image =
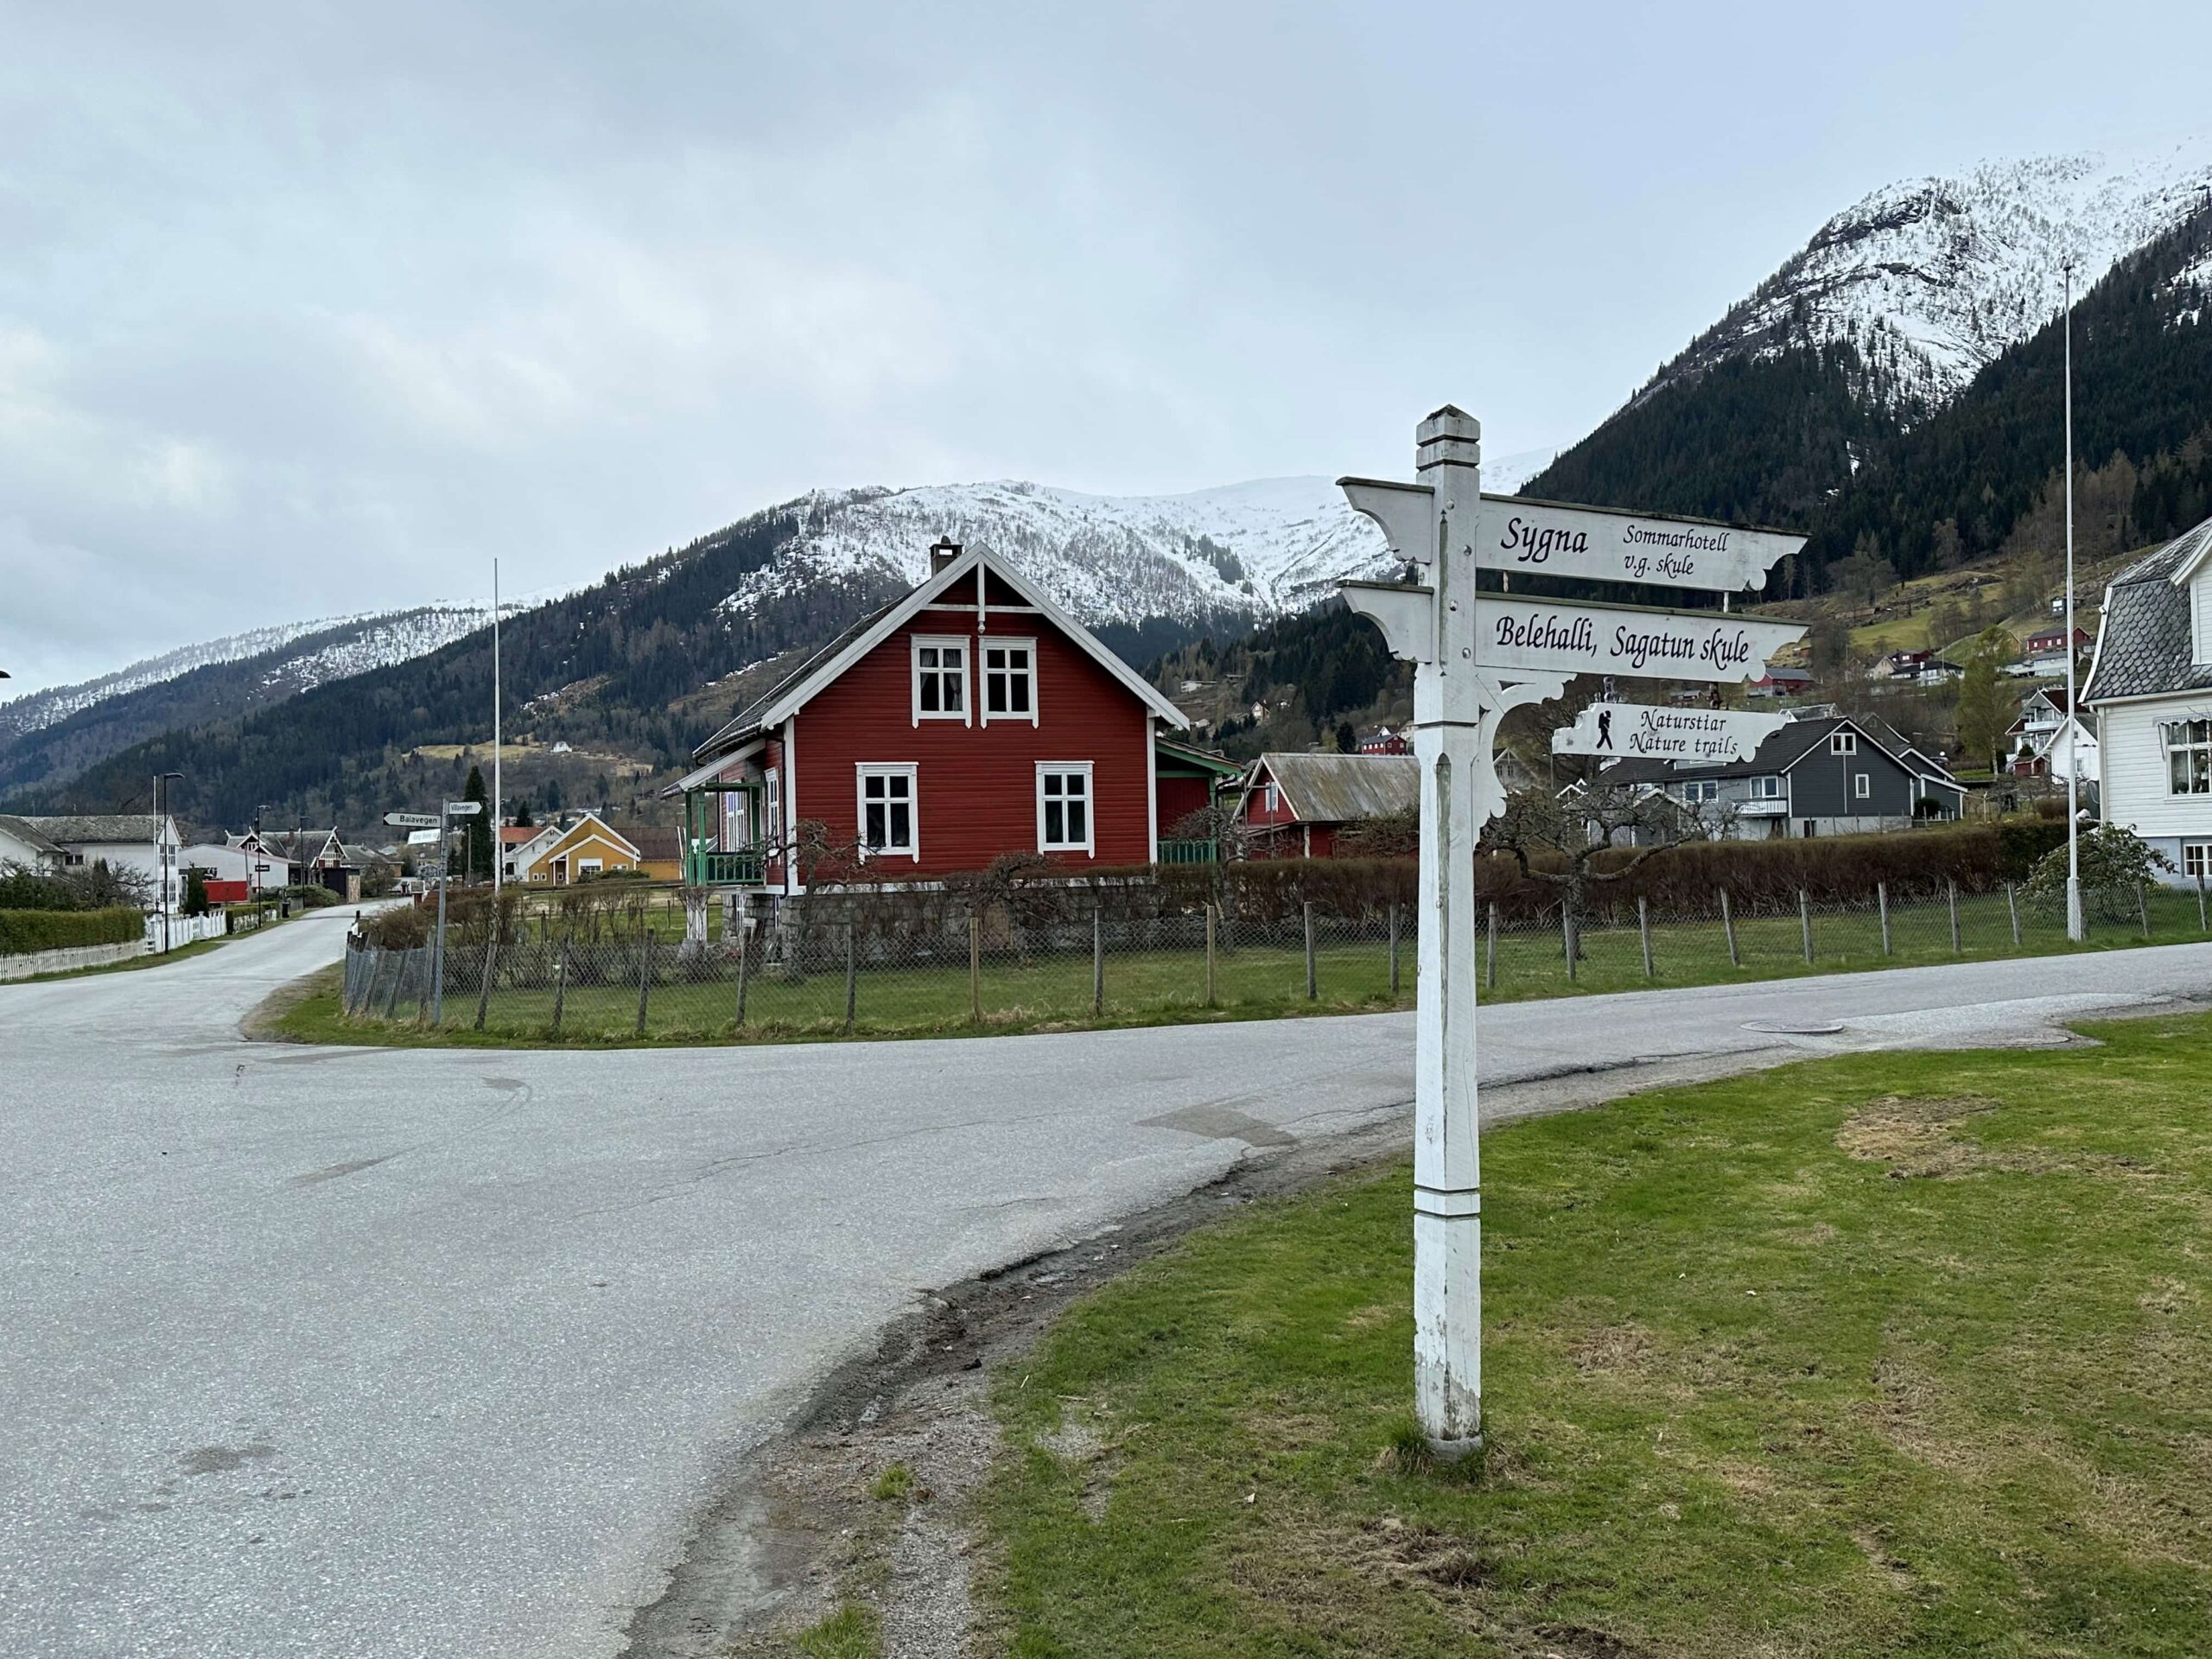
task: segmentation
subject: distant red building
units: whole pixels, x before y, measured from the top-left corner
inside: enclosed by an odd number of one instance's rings
[[[1254,761],[1239,803],[1239,817],[1258,856],[1336,856],[1342,832],[1359,823],[1413,812],[1418,806],[1420,765],[1411,755],[1269,753]]]
[[[668,792],[684,794],[687,881],[799,892],[803,873],[785,854],[810,823],[895,877],[923,879],[981,868],[1007,852],[1036,852],[1078,869],[1142,864],[1160,857],[1162,836],[1210,798],[1212,779],[1236,767],[1164,735],[1190,724],[1176,708],[1038,588],[985,554],[944,543],[932,549],[932,575],[917,588],[852,626],[730,721],[694,753],[699,767]]]

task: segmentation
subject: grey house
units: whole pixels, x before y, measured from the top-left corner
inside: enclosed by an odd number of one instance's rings
[[[1751,759],[1740,763],[1687,766],[1662,760],[1628,760],[1615,762],[1598,775],[1601,783],[1648,785],[1708,817],[1726,817],[1736,839],[1767,839],[1883,831],[1961,817],[1965,791],[1943,767],[1880,721],[1846,715],[1794,721],[1764,742]]]

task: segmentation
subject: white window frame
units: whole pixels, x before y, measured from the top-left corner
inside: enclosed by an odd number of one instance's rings
[[[576,861],[575,870],[579,880],[586,876],[604,874],[606,867],[604,857],[580,858]]]
[[[2186,880],[2201,880],[2212,884],[2212,842],[2194,841],[2182,842],[2182,874]]]
[[[782,810],[781,779],[779,768],[770,767],[764,770],[765,824],[764,834],[768,845],[780,847],[785,840]]]
[[[957,721],[965,725],[972,725],[974,710],[973,643],[967,636],[916,635],[910,636],[910,688],[912,724],[918,727],[925,721]],[[940,702],[942,699],[942,679],[949,671],[941,665],[925,670],[920,660],[924,649],[956,650],[961,652],[958,680],[961,707],[958,710],[924,709],[921,687],[925,672],[940,677]]]
[[[1716,779],[1694,779],[1687,781],[1682,785],[1682,798],[1685,804],[1694,805],[1716,802],[1719,795],[1719,781]]]
[[[977,707],[978,719],[986,727],[995,719],[1007,722],[1025,722],[1035,727],[1039,724],[1039,675],[1036,638],[986,636],[979,642],[977,673],[982,693]],[[994,650],[1023,648],[1027,653],[1028,709],[1019,712],[1009,710],[994,715],[989,707],[991,671],[988,653]],[[997,672],[1010,675],[1013,671],[1007,668]]]
[[[855,764],[856,839],[861,858],[911,858],[918,863],[920,855],[918,817],[918,768],[917,763],[861,763]],[[866,838],[867,786],[871,779],[896,779],[906,780],[909,819],[910,844],[906,847],[870,848]],[[885,797],[887,836],[889,829],[889,791]]]
[[[1837,756],[1855,756],[1858,752],[1858,734],[1853,731],[1838,731],[1831,734],[1829,753]]]
[[[2169,796],[2187,797],[2212,792],[2212,720],[2190,719],[2166,722],[2164,727]],[[2177,776],[2177,762],[2183,775]]]
[[[1871,798],[1871,775],[1864,771],[1853,773],[1853,800],[1866,800]]]
[[[1096,805],[1093,776],[1094,762],[1087,761],[1038,761],[1035,766],[1035,791],[1037,845],[1038,851],[1081,853],[1095,858],[1096,838]],[[1046,831],[1046,779],[1050,776],[1079,776],[1083,780],[1082,798],[1085,834],[1080,841],[1064,839],[1058,842],[1048,840]]]
[[[1782,778],[1777,774],[1754,776],[1751,780],[1750,793],[1751,798],[1763,800],[1778,800],[1783,798],[1784,793]]]
[[[1262,811],[1270,818],[1279,811],[1281,802],[1279,785],[1272,781],[1262,786]]]

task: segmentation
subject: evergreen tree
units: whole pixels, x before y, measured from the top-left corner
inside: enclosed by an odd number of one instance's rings
[[[493,833],[488,805],[488,791],[480,767],[471,766],[463,793],[463,799],[483,804],[486,809],[467,818],[465,831],[465,875],[467,880],[489,880],[493,870]]]
[[[526,798],[518,802],[514,816],[515,827],[534,827],[534,821],[529,802]]]

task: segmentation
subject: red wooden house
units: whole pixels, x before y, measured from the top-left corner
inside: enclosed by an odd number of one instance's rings
[[[1238,813],[1255,855],[1262,857],[1329,857],[1337,855],[1338,836],[1344,830],[1372,820],[1414,812],[1418,805],[1420,762],[1411,754],[1274,753],[1263,753],[1254,764],[1244,785]]]
[[[893,877],[925,880],[982,868],[1007,852],[1037,852],[1079,869],[1139,865],[1159,859],[1164,832],[1205,799],[1207,771],[1236,768],[1162,736],[1190,723],[1178,709],[1039,590],[988,555],[944,542],[931,549],[931,575],[897,601],[854,624],[696,750],[696,769],[669,791],[685,795],[686,880],[695,884],[800,892],[804,873],[785,850],[804,844],[802,825],[817,824],[830,846],[852,846]]]

